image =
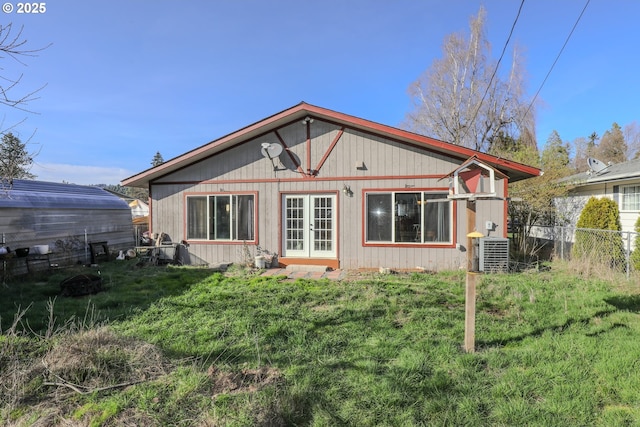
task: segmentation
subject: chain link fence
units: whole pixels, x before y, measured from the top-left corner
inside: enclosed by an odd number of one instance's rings
[[[25,274],[76,264],[86,264],[90,261],[89,243],[87,234],[69,235],[62,238],[52,239],[46,247],[45,254],[34,251],[34,240],[25,239],[25,233],[0,233],[0,247],[5,249],[0,256],[0,283],[6,283],[7,279],[12,279]]]
[[[639,233],[634,232],[579,228],[567,226],[557,226],[555,227],[541,227],[539,231],[535,233],[536,237],[553,241],[555,257],[567,261],[583,263],[591,268],[607,268],[619,272],[624,272],[628,279],[636,269],[633,264],[638,265],[640,260],[640,251],[634,254],[635,246]]]

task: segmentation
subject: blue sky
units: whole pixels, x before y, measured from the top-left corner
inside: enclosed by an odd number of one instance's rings
[[[29,107],[36,115],[0,107],[4,128],[26,119],[14,129],[23,141],[30,138],[30,151],[38,151],[33,172],[42,180],[85,184],[114,183],[149,167],[156,150],[168,159],[290,107],[302,101],[388,125],[399,126],[411,105],[406,89],[440,54],[445,35],[468,30],[469,20],[483,3],[487,11],[487,32],[495,58],[499,57],[520,5],[520,0],[491,0],[483,2],[456,0],[329,0],[322,1],[232,0],[199,1],[135,0],[58,0],[47,2],[45,14],[0,14],[2,25],[24,26],[23,35],[31,49],[52,45],[22,65],[7,58],[0,59],[0,76],[25,75],[18,90],[28,91],[46,85]],[[640,2],[633,0],[592,0],[539,96],[544,105],[538,110],[537,139],[541,147],[554,129],[568,142],[596,131],[601,136],[615,122],[623,126],[639,119],[638,104],[640,97],[637,18],[640,14]],[[526,0],[508,50],[516,43],[524,49],[530,97],[538,90],[587,0]]]

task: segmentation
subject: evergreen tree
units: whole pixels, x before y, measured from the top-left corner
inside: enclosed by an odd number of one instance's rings
[[[578,229],[575,234],[575,241],[572,251],[572,257],[594,264],[600,264],[612,267],[619,267],[624,265],[625,259],[623,242],[620,234],[621,224],[617,202],[605,197],[601,198],[591,197],[585,205],[577,222]]]
[[[634,250],[631,254],[630,259],[631,264],[635,271],[640,271],[640,218],[639,216],[635,223],[634,227],[634,231],[637,233],[635,239],[635,246]]]
[[[152,160],[151,164],[154,168],[155,167],[165,162],[160,152],[158,150]]]
[[[29,169],[33,163],[33,155],[27,151],[26,144],[10,132],[2,135],[0,139],[0,178],[3,183],[9,183],[14,179],[34,179],[36,175],[30,174]]]
[[[570,171],[566,170],[570,162],[568,143],[564,143],[556,130],[553,130],[548,139],[541,155],[541,164],[544,171],[553,171],[554,173],[561,172],[561,175],[566,175]]]

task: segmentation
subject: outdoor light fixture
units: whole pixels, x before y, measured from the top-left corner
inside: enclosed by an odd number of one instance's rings
[[[304,119],[303,119],[301,123],[304,125],[308,124],[313,123],[314,119],[312,119],[312,118],[308,116]]]
[[[351,197],[353,196],[353,193],[349,185],[345,184],[344,185],[342,191],[346,196]]]

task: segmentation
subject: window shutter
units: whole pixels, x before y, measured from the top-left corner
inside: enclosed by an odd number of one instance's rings
[[[618,205],[620,209],[621,206],[620,196],[619,189],[619,185],[614,185],[613,188],[613,199]]]

